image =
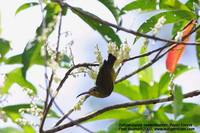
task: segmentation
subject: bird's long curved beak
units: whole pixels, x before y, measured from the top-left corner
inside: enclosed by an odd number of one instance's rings
[[[77,98],[83,95],[89,94],[89,91],[85,92],[84,92],[80,94],[75,98]]]

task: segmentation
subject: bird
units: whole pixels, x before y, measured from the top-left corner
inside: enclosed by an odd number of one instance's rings
[[[114,87],[114,83],[116,78],[116,74],[113,67],[116,60],[116,58],[113,54],[109,53],[108,58],[106,61],[105,59],[102,65],[99,69],[99,71],[97,75],[96,81],[96,85],[87,91],[82,93],[77,96],[78,97],[82,95],[88,94],[89,95],[100,98],[104,98],[110,96],[110,95],[112,92]]]

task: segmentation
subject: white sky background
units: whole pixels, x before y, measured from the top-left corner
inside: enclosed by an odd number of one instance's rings
[[[34,38],[36,28],[40,25],[42,19],[41,14],[40,8],[39,6],[31,8],[16,15],[15,16],[15,12],[18,7],[24,3],[30,1],[24,0],[0,0],[1,24],[3,30],[1,37],[11,41],[11,43],[13,50],[9,54],[9,56],[17,54],[22,52],[27,42]],[[104,58],[108,57],[107,56],[106,49],[106,43],[98,33],[92,29],[80,19],[69,11],[67,16],[63,18],[63,24],[62,31],[69,31],[73,34],[69,38],[74,40],[73,50],[75,58],[75,63],[82,62],[93,62],[95,59],[94,52],[95,46],[97,43],[103,53]],[[94,82],[87,77],[81,76],[75,79],[73,78],[68,79],[66,83],[62,89],[56,100],[65,112],[77,102],[76,95],[88,89],[93,86]],[[112,93],[110,97],[103,99],[94,98],[90,98],[84,105],[81,112],[75,112],[72,116],[75,118],[83,115],[88,112],[94,111],[101,108],[112,104],[116,104],[122,102],[127,101],[127,99],[121,97],[117,94]],[[92,0],[69,0],[69,3],[73,4],[93,13],[102,18],[110,22],[115,22],[113,17],[109,11],[102,5],[96,1]],[[187,92],[193,90],[199,89],[200,83],[200,73],[198,69],[195,69],[191,71],[186,73],[176,80],[176,83],[183,87],[183,92]],[[150,17],[150,13],[146,14],[138,12],[131,12],[124,16],[123,17],[123,26],[129,28],[136,30],[139,24],[143,23],[146,18]],[[28,72],[28,78],[34,85],[39,86],[40,84],[44,85],[44,81],[43,74],[44,70],[42,67],[34,66]],[[19,86],[14,85],[11,90],[11,96],[5,104],[24,103],[24,101],[28,101],[27,96],[21,91]],[[183,57],[180,62],[184,64],[190,65],[197,68],[197,63],[196,58],[194,54],[195,50],[193,46],[188,46]],[[161,74],[166,71],[165,66],[165,62],[166,61],[162,60],[153,65],[155,78],[158,80]],[[108,126],[106,123],[101,121],[98,121],[93,123],[83,124],[92,131],[97,131]],[[168,29],[172,27],[168,25],[163,27],[161,31],[159,36],[167,38],[171,37],[170,36],[170,31]],[[123,42],[127,40],[130,44],[133,40],[133,36],[123,32],[119,32]],[[128,66],[122,73],[127,73],[132,70],[137,68],[137,61]],[[61,131],[65,133],[78,131],[85,132],[79,128],[75,127]],[[116,0],[116,2],[119,8],[132,0]],[[5,73],[13,69],[13,67],[6,67],[0,66],[0,73]],[[132,55],[135,55],[139,52],[134,50],[138,48],[135,45],[132,51]],[[194,101],[196,102],[200,100],[197,96],[196,98],[190,98],[189,101]],[[130,79],[136,84],[136,76],[135,76]],[[54,121],[48,121],[46,124],[50,126]],[[0,126],[8,126],[10,123],[6,125],[0,122]],[[51,43],[55,43],[56,39],[51,39]],[[44,97],[44,91],[41,91],[41,97]],[[2,83],[2,78],[0,78],[0,86]],[[150,48],[156,48],[154,46]],[[111,121],[105,121],[109,123]]]

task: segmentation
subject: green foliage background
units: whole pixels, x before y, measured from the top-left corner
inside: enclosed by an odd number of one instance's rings
[[[170,104],[166,104],[160,105],[155,111],[155,105],[148,105],[138,106],[131,108],[125,108],[108,111],[85,122],[94,122],[98,120],[102,120],[113,119],[117,121],[113,122],[106,131],[99,131],[99,133],[118,133],[118,127],[120,123],[155,123],[159,124],[164,123],[192,123],[195,127],[200,127],[200,105],[183,101],[182,91],[181,86],[175,85],[174,96],[174,101]],[[156,0],[134,0],[120,9],[115,6],[114,0],[99,0],[99,4],[104,5],[112,14],[115,19],[116,23],[120,25],[123,15],[134,10],[140,10],[143,12],[150,12],[159,11],[155,15],[147,19],[137,30],[138,32],[145,33],[149,33],[152,29],[160,17],[163,16],[168,20],[164,23],[174,25],[171,34],[172,37],[185,26],[184,25],[192,19],[197,18],[194,8],[194,3],[198,4],[198,0],[188,0],[185,4],[177,0],[160,0],[158,4]],[[42,55],[40,53],[42,45],[44,45],[45,41],[40,42],[36,39],[42,35],[43,26],[41,21],[41,25],[38,27],[33,40],[27,43],[27,45],[24,49],[23,53],[9,57],[5,56],[10,52],[11,49],[9,40],[0,37],[0,63],[7,65],[22,64],[22,67],[15,68],[10,72],[6,74],[4,84],[0,89],[2,96],[7,94],[12,85],[16,83],[23,88],[28,88],[34,91],[34,95],[37,95],[37,89],[26,77],[26,72],[34,65],[38,65],[45,66]],[[119,94],[131,101],[148,99],[159,98],[163,96],[168,96],[168,88],[171,79],[170,75],[167,71],[160,77],[159,81],[155,81],[152,67],[149,67],[138,74],[139,85],[135,85],[126,80],[115,85],[114,92]],[[122,41],[115,30],[107,25],[102,24],[83,14],[98,17],[93,14],[82,9],[78,8],[84,14],[74,11],[72,12],[79,17],[94,30],[95,30],[108,42],[110,41],[115,42],[119,47]],[[67,15],[67,9],[62,10],[60,6],[52,1],[44,1],[45,8],[44,9],[46,13],[44,21],[45,21],[46,25],[54,21],[53,17],[58,16],[61,11],[63,16]],[[2,106],[0,109],[6,112],[6,115],[14,124],[16,119],[22,117],[18,110],[21,108],[29,108],[30,104],[18,104],[10,106]],[[21,130],[11,127],[1,128],[0,132],[7,133],[36,132],[33,126],[21,126]],[[16,14],[18,14],[23,11],[34,6],[39,6],[39,3],[35,2],[28,3],[25,3],[17,9]],[[175,75],[176,78],[188,71],[192,69],[187,66],[183,65],[178,65]],[[139,58],[139,66],[143,65],[149,61],[148,57]],[[200,67],[200,47],[196,47],[197,61]],[[50,113],[49,117],[58,118],[58,115],[52,110]],[[142,46],[140,53],[144,53],[148,51],[147,46]],[[196,33],[196,41],[199,41],[200,37],[199,29]],[[46,34],[50,36],[54,29]],[[134,43],[137,42],[140,37],[136,37]],[[56,26],[56,22],[54,22],[54,27]],[[169,115],[173,115],[173,117],[169,117]]]

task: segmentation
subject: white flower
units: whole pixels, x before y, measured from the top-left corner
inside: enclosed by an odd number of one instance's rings
[[[93,53],[95,53],[97,62],[101,65],[103,61],[102,54],[101,56],[101,52],[98,47],[97,45],[96,47],[96,51]]]
[[[159,18],[157,22],[154,26],[154,28],[152,28],[152,31],[153,35],[156,35],[161,28],[164,24],[166,22],[166,18],[163,16]]]
[[[96,80],[97,76],[97,72],[93,70],[88,70],[88,72],[87,72],[90,78]]]
[[[73,109],[76,110],[80,110],[81,108],[81,107],[85,101],[86,100],[86,96],[82,97],[81,98],[78,102],[79,103],[76,103]]]
[[[180,41],[182,39],[183,33],[184,32],[177,32],[177,35],[175,37],[175,41]]]
[[[83,73],[81,72],[85,72],[86,68],[85,70],[85,67],[79,67],[78,70],[78,72]]]
[[[113,54],[116,58],[118,55],[118,48],[116,44],[112,42],[109,42],[108,44],[108,48],[107,52]]]
[[[115,69],[116,68],[123,62],[123,60],[128,58],[130,57],[129,53],[130,55],[131,45],[130,47],[127,43],[121,44],[121,46],[119,49],[115,43],[110,42],[108,45],[108,53],[110,53],[114,55],[117,59],[114,65]]]

